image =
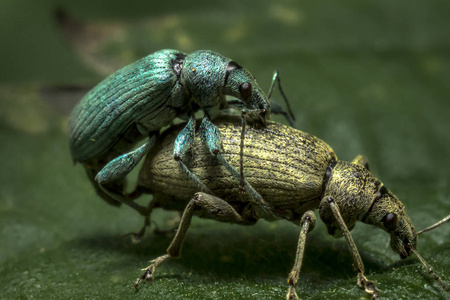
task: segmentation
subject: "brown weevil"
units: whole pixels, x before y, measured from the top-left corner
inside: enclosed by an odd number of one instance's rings
[[[240,119],[228,117],[216,121],[222,136],[223,155],[236,169],[242,164],[246,179],[261,195],[270,208],[271,214],[241,191],[236,181],[219,161],[210,155],[209,150],[197,141],[193,150],[195,154],[190,157],[189,165],[214,195],[198,192],[196,186],[189,181],[171,157],[178,128],[171,128],[160,136],[160,140],[147,156],[139,175],[137,188],[133,195],[137,197],[144,192],[153,193],[153,199],[149,204],[149,211],[156,207],[183,212],[180,223],[166,254],[155,258],[135,284],[136,289],[142,280],[152,281],[156,267],[168,259],[179,257],[184,239],[193,215],[223,222],[246,225],[254,224],[261,218],[270,221],[281,219],[290,221],[301,226],[294,266],[288,277],[288,299],[298,299],[295,291],[302,263],[307,233],[313,229],[316,217],[312,210],[318,209],[321,220],[326,224],[329,233],[335,237],[344,236],[350,248],[357,274],[357,284],[375,299],[378,294],[378,288],[364,276],[364,265],[350,232],[357,220],[375,226],[389,233],[391,248],[403,258],[416,254],[420,261],[446,292],[450,291],[421,256],[417,252],[417,233],[412,222],[406,213],[404,204],[370,172],[366,158],[358,155],[352,162],[340,161],[330,146],[315,136],[274,122],[269,122],[265,128],[248,128],[245,137],[245,146],[242,152],[242,139],[237,138],[242,129]],[[147,215],[146,224],[150,224]]]

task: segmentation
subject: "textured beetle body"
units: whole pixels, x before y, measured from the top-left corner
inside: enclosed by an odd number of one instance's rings
[[[111,75],[91,90],[74,109],[69,120],[69,142],[72,155],[74,161],[83,163],[91,180],[100,196],[112,204],[127,203],[145,215],[145,209],[133,204],[123,195],[124,185],[123,179],[155,143],[155,139],[161,128],[169,125],[177,117],[184,119],[193,118],[193,114],[200,109],[205,113],[203,129],[217,133],[204,143],[210,143],[212,150],[220,144],[220,134],[209,120],[214,119],[221,109],[229,106],[224,95],[230,95],[239,98],[231,104],[241,109],[247,109],[264,122],[270,117],[270,106],[269,101],[254,79],[251,73],[230,59],[212,51],[202,50],[187,55],[176,50],[161,50],[141,59],[134,63],[123,68]],[[183,164],[181,158],[191,145],[186,141],[173,154],[179,164]],[[203,188],[202,184],[190,170],[184,167],[185,173],[199,186]],[[194,133],[186,130],[179,135],[180,140],[188,140]],[[140,149],[132,150],[138,141],[146,137],[150,137]]]
[[[403,257],[411,256],[411,252],[406,251],[402,241],[406,239],[415,247],[416,243],[416,235],[413,224],[404,211],[404,206],[366,167],[354,162],[339,161],[332,148],[322,140],[305,132],[277,123],[269,122],[265,128],[249,128],[246,133],[246,142],[244,152],[244,164],[245,176],[249,183],[259,191],[276,215],[298,224],[303,213],[309,210],[319,208],[320,216],[327,226],[330,234],[337,237],[343,235],[330,213],[321,202],[324,197],[333,197],[344,213],[342,217],[351,231],[357,220],[377,226],[390,233],[392,248]],[[161,198],[160,204],[163,208],[165,203],[180,202],[181,211],[186,204],[198,190],[179,172],[169,155],[177,129],[169,131],[163,135],[161,143],[148,155],[139,175],[138,184],[153,194],[155,199]],[[247,203],[250,199],[240,197],[237,184],[215,158],[211,157],[200,143],[196,143],[192,159],[189,163],[195,171],[216,196],[230,203],[235,207],[242,207],[242,202]],[[223,134],[223,154],[236,168],[239,164],[240,142],[237,137],[240,130],[240,124],[238,119],[226,117],[217,121],[218,127]],[[395,213],[402,224],[397,230],[387,230],[383,225],[382,219],[389,211]],[[252,206],[256,218],[274,219],[272,215],[267,215],[257,206]]]
[[[280,124],[269,123],[267,127],[258,129],[250,127],[246,132],[246,141],[244,155],[244,167],[246,178],[278,215],[291,221],[298,222],[301,215],[304,211],[318,207],[323,190],[323,180],[329,163],[337,159],[332,149],[323,141],[311,135]],[[176,172],[176,165],[170,158],[173,143],[177,130],[175,129],[165,134],[158,148],[154,147],[154,152],[148,155],[145,163],[140,172],[139,184],[150,190],[156,196],[166,197],[170,196],[179,201],[179,209],[183,209],[186,204],[198,190],[193,184],[189,184],[181,172]],[[189,162],[193,170],[211,190],[216,196],[240,206],[241,199],[237,197],[239,187],[233,179],[219,163],[215,158],[209,156],[206,148],[196,141],[194,150],[194,154]],[[240,152],[240,141],[239,137],[240,129],[238,121],[222,123],[220,119],[216,121],[223,136],[223,155],[234,166],[239,166]],[[261,217],[273,220],[272,216],[261,215]],[[165,205],[165,201],[161,201],[161,206]],[[242,201],[250,201],[247,197]]]

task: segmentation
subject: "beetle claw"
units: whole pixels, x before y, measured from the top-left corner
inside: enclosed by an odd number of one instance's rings
[[[362,273],[358,273],[358,280],[357,284],[362,288],[364,288],[365,292],[371,295],[371,299],[373,300],[377,299],[378,295],[378,290],[374,284],[365,277]]]
[[[287,292],[286,299],[289,300],[299,300],[298,296],[295,290],[295,287],[294,286],[290,286],[289,289],[288,294]]]
[[[139,290],[139,285],[144,279],[146,282],[150,282],[154,279],[153,278],[154,265],[152,265],[147,268],[142,276],[137,279],[134,285],[135,289],[138,290]]]

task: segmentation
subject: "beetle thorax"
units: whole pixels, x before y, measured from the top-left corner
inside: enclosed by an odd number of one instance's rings
[[[339,208],[342,216],[348,228],[351,229],[354,227],[356,221],[362,220],[371,207],[374,198],[377,192],[380,182],[372,175],[370,171],[359,165],[342,161],[338,161],[332,169],[327,182],[324,188],[324,197],[332,197],[335,201]],[[322,204],[319,209],[321,218],[327,225],[329,233],[333,235],[339,235],[339,232],[335,230],[339,227],[335,222],[331,211]]]
[[[180,81],[190,96],[210,117],[214,117],[220,107],[223,96],[223,88],[226,71],[226,67],[230,59],[211,51],[196,51],[186,56],[183,64],[183,68],[181,72]]]

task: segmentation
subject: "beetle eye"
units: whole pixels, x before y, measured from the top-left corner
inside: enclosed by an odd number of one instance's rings
[[[247,98],[251,95],[252,91],[252,87],[250,83],[246,82],[243,82],[239,87],[239,91],[241,95],[243,98]]]
[[[384,216],[382,221],[384,226],[388,231],[392,231],[396,227],[398,220],[397,215],[394,213],[389,213]]]

